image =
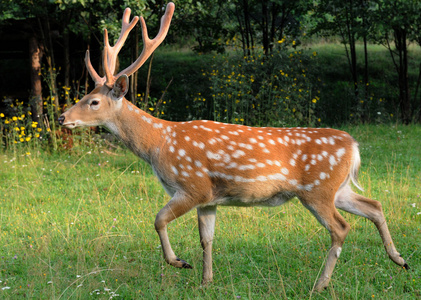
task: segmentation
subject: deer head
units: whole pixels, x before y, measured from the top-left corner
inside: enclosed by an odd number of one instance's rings
[[[135,62],[115,75],[117,57],[129,34],[139,20],[139,16],[135,16],[130,22],[131,9],[127,7],[124,12],[122,20],[122,27],[120,35],[115,45],[112,48],[109,43],[107,29],[104,30],[104,40],[103,65],[105,76],[100,77],[91,64],[89,50],[86,52],[85,61],[86,66],[95,84],[95,89],[90,93],[84,97],[75,105],[68,110],[59,117],[59,123],[69,128],[84,126],[104,126],[109,127],[112,119],[117,115],[122,105],[122,100],[128,91],[129,83],[128,77],[137,71],[153,53],[166,37],[175,8],[174,3],[169,3],[166,8],[166,12],[161,19],[161,24],[160,29],[157,35],[154,39],[149,39],[146,25],[143,17],[140,18],[142,29],[142,37],[144,46],[142,52]]]

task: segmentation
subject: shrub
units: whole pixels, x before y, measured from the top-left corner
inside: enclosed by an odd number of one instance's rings
[[[209,83],[207,91],[197,92],[194,99],[194,107],[197,117],[203,119],[210,119],[223,122],[252,125],[253,126],[315,126],[321,120],[316,117],[316,107],[319,100],[319,92],[318,86],[320,81],[314,71],[317,64],[313,62],[317,56],[315,52],[310,55],[304,55],[302,51],[288,51],[284,39],[278,42],[278,46],[271,55],[266,56],[255,51],[254,55],[247,56],[231,55],[225,55],[223,59],[217,58],[210,71],[202,70],[202,75]]]

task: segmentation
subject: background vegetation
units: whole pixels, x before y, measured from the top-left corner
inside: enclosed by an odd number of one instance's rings
[[[149,61],[152,73],[148,73],[148,65],[133,77],[128,99],[155,114],[170,120],[180,120],[204,118],[255,125],[299,125],[314,126],[324,124],[329,126],[357,122],[399,121],[405,124],[421,121],[421,63],[420,44],[421,20],[419,14],[421,3],[416,0],[311,1],[255,0],[207,1],[177,0],[175,13],[170,32],[160,53]],[[93,62],[101,70],[102,29],[107,28],[113,40],[119,34],[122,10],[129,5],[135,14],[144,15],[151,33],[156,32],[165,1],[91,1],[3,0],[0,5],[0,38],[5,46],[0,61],[1,74],[0,83],[1,110],[9,119],[17,113],[10,106],[17,99],[30,109],[32,120],[44,128],[49,128],[53,117],[91,90],[91,83],[83,62],[85,49],[90,49]],[[119,58],[120,64],[125,66],[137,57],[141,44],[139,26],[136,26]],[[53,116],[43,104],[50,101],[53,105]]]

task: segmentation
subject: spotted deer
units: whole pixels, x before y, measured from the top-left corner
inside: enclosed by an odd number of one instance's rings
[[[171,247],[166,226],[175,219],[196,208],[198,216],[200,240],[203,250],[203,284],[213,280],[212,263],[212,246],[217,206],[278,206],[296,197],[331,234],[331,243],[324,269],[315,287],[319,291],[327,287],[350,226],[338,212],[337,208],[369,219],[376,225],[387,253],[392,261],[408,269],[407,264],[395,248],[379,202],[359,195],[351,190],[351,181],[358,189],[357,174],[360,163],[358,144],[348,133],[332,129],[310,128],[259,128],[201,120],[185,122],[172,122],[158,119],[146,113],[124,98],[129,86],[128,76],[136,72],[164,39],[168,31],[174,10],[174,3],[169,3],[161,20],[161,27],[156,37],[150,41],[144,20],[140,17],[144,48],[138,59],[131,65],[114,76],[117,56],[129,33],[139,19],[135,16],[130,23],[130,9],[126,9],[123,15],[121,34],[114,46],[110,47],[106,29],[104,35],[103,65],[106,76],[100,77],[92,66],[88,50],[85,59],[86,65],[95,83],[95,89],[59,117],[59,123],[70,128],[82,126],[103,126],[115,135],[136,155],[148,162],[171,199],[156,215],[155,227],[160,239],[164,257],[167,263],[178,268],[191,268],[190,264],[176,256]]]

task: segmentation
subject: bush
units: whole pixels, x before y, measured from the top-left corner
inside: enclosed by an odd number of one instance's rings
[[[315,71],[317,52],[305,56],[302,51],[287,51],[284,39],[278,42],[278,46],[271,55],[256,54],[251,56],[225,55],[222,60],[218,58],[214,62],[210,71],[202,70],[202,75],[209,83],[207,90],[195,93],[194,106],[197,118],[204,119],[210,119],[223,122],[260,126],[316,126],[321,120],[316,115],[316,107],[319,100],[319,87],[320,80],[316,75]]]

